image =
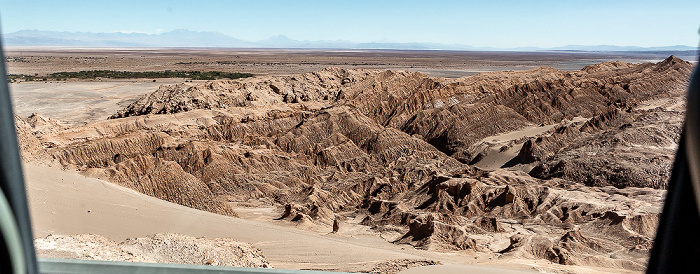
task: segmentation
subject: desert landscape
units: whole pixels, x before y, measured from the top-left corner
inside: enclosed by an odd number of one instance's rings
[[[191,70],[251,73],[254,77],[230,80],[191,80],[186,78],[92,79],[48,79],[44,81],[18,81],[10,83],[38,254],[42,257],[132,261],[381,273],[420,273],[474,270],[486,273],[636,273],[644,271],[653,242],[685,111],[685,88],[696,61],[696,52],[490,52],[359,50],[101,49],[19,47],[6,49],[8,74],[44,76],[56,72],[94,70],[137,71]]]

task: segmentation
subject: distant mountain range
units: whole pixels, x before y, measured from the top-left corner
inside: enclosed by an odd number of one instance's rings
[[[599,45],[588,46],[578,45],[573,45],[551,48],[526,47],[512,48],[477,47],[465,45],[413,42],[415,43],[396,43],[384,42],[362,43],[340,40],[299,41],[280,34],[260,41],[247,41],[228,36],[217,32],[205,32],[185,30],[181,29],[160,34],[126,33],[117,32],[111,33],[68,32],[30,30],[23,30],[1,35],[5,46],[54,46],[77,47],[214,47],[237,48],[297,48],[310,49],[314,48],[337,49],[385,49],[408,50],[461,50],[484,51],[544,51],[549,50],[572,51],[686,51],[697,50],[697,48],[682,45],[659,47],[650,47]]]

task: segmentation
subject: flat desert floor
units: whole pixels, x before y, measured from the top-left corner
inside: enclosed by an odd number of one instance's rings
[[[348,69],[386,69],[420,71],[430,76],[456,78],[491,71],[522,70],[545,66],[563,70],[578,70],[587,65],[616,60],[632,63],[661,61],[670,55],[675,55],[683,60],[696,61],[697,55],[695,51],[668,52],[581,52],[571,51],[513,52],[426,51],[372,50],[338,50],[222,49],[183,48],[173,49],[127,49],[24,47],[9,47],[5,49],[9,74],[46,74],[63,71],[100,70],[145,71],[180,70],[186,71],[197,70],[206,71],[210,70],[251,73],[259,76],[266,75],[289,75],[317,71],[327,67],[338,67]]]

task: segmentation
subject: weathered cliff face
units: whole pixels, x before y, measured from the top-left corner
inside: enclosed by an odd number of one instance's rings
[[[666,188],[670,175],[671,167],[682,127],[683,119],[683,111],[659,108],[652,110],[642,110],[630,109],[626,111],[615,109],[595,117],[579,127],[573,126],[558,129],[553,135],[527,141],[518,155],[525,161],[535,163],[535,167],[529,173],[533,176],[545,179],[557,177],[596,186],[612,185],[620,188],[632,186],[639,187]]]
[[[395,236],[390,240],[436,250],[466,250],[547,260],[563,264],[590,264],[641,270],[652,242],[666,182],[683,115],[682,92],[692,65],[672,56],[659,64],[603,63],[572,72],[543,68],[528,71],[489,73],[449,80],[408,72],[330,69],[301,75],[210,82],[198,85],[163,86],[104,121],[72,128],[39,126],[17,120],[25,158],[58,163],[174,203],[221,214],[236,215],[228,203],[237,202],[286,208],[281,220],[329,225],[343,218],[362,219],[361,223]],[[493,169],[476,168],[483,161],[491,161]]]

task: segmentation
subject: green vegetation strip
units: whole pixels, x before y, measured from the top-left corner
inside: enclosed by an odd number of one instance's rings
[[[10,80],[39,81],[74,79],[88,79],[105,78],[120,79],[143,78],[183,78],[195,80],[237,79],[242,78],[252,77],[254,74],[246,73],[233,73],[217,71],[173,71],[169,70],[161,71],[151,71],[139,72],[123,71],[101,70],[93,70],[91,71],[67,72],[60,72],[54,73],[44,76],[35,75],[13,74],[8,75]]]

